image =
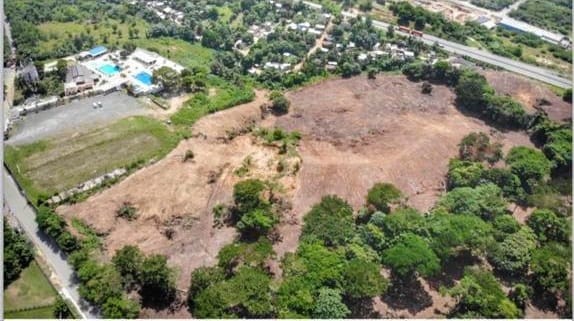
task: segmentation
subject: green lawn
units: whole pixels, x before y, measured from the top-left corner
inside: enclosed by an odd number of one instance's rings
[[[22,271],[19,279],[10,284],[4,292],[4,306],[6,318],[52,318],[52,306],[58,297],[57,292],[43,273],[37,263],[34,260],[27,268]],[[33,307],[40,307],[42,308],[10,313],[9,311],[19,310]]]
[[[30,201],[34,202],[41,196],[45,197],[68,189],[88,180],[121,167],[137,166],[153,158],[161,158],[175,147],[179,139],[177,135],[171,131],[161,122],[147,117],[137,116],[124,119],[106,127],[100,128],[74,136],[68,136],[21,146],[6,146],[5,161],[27,193]]]
[[[81,33],[88,34],[94,37],[97,44],[102,44],[119,46],[128,41],[138,39],[130,39],[129,34],[129,29],[137,30],[137,35],[133,34],[134,38],[137,36],[140,40],[144,38],[149,25],[142,19],[132,17],[128,19],[123,23],[118,20],[109,19],[95,24],[90,24],[78,22],[50,22],[39,25],[39,29],[44,39],[38,44],[42,52],[51,51],[61,45],[62,40],[70,38]]]
[[[153,39],[142,39],[135,41],[137,46],[156,52],[165,57],[171,59],[185,67],[204,67],[209,68],[213,58],[214,50],[203,47],[199,44],[193,44],[180,39],[168,38],[155,38]]]

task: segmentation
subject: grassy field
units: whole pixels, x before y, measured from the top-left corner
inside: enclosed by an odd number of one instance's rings
[[[63,39],[71,38],[73,36],[83,33],[93,36],[98,44],[103,44],[119,46],[128,41],[138,39],[130,39],[129,29],[137,30],[137,35],[134,34],[134,37],[144,38],[149,25],[143,19],[135,18],[131,18],[122,23],[118,20],[109,19],[95,24],[89,24],[78,22],[51,22],[38,25],[42,35],[45,40],[41,41],[39,46],[42,51],[52,51],[60,45]]]
[[[213,58],[214,50],[203,47],[199,44],[192,44],[182,40],[171,38],[155,38],[153,39],[142,39],[135,41],[136,45],[149,50],[157,52],[163,56],[173,60],[188,68],[195,67],[205,67],[209,68]]]
[[[4,306],[6,318],[26,318],[30,319],[37,318],[53,318],[52,312],[54,304],[57,298],[57,293],[40,269],[37,263],[34,260],[27,268],[22,271],[19,279],[10,284],[4,292]],[[29,308],[38,307],[38,308],[21,311],[15,311]]]
[[[145,117],[138,116],[121,120],[111,125],[74,136],[54,139],[17,147],[7,146],[6,151],[5,161],[27,193],[30,200],[34,202],[41,196],[45,197],[70,188],[76,185],[120,167],[127,167],[142,163],[153,158],[161,158],[171,150],[179,141],[178,137],[159,121]]]

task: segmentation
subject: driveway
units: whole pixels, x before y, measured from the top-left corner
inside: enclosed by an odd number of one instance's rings
[[[83,131],[87,129],[106,125],[120,119],[130,116],[147,114],[151,111],[141,103],[137,99],[122,92],[115,92],[110,94],[91,97],[77,100],[69,104],[26,115],[22,120],[18,120],[14,122],[12,132],[10,137],[5,143],[13,145],[32,143],[39,140],[67,134],[72,134]],[[101,102],[103,107],[93,108],[93,102]]]

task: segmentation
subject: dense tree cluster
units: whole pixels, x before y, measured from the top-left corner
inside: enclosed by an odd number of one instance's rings
[[[30,242],[20,233],[12,228],[5,221],[4,224],[3,234],[4,238],[3,262],[4,288],[5,288],[18,278],[22,270],[28,266],[34,257],[32,246]]]

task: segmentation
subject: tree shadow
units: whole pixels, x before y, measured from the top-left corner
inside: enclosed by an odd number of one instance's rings
[[[419,280],[413,277],[405,278],[395,276],[391,276],[391,285],[388,290],[381,299],[389,306],[394,309],[408,310],[412,314],[419,312],[432,305],[433,301],[431,296],[426,292]]]
[[[428,283],[431,288],[438,291],[441,287],[445,287],[449,288],[454,286],[456,281],[462,279],[464,272],[465,267],[473,265],[480,263],[480,260],[474,256],[468,251],[463,251],[457,255],[448,259],[443,262],[440,273],[432,277],[426,278]]]
[[[168,291],[162,291],[151,289],[146,289],[142,288],[139,292],[141,298],[141,302],[142,308],[148,308],[152,309],[156,311],[164,310],[175,311],[181,306],[182,299],[177,294],[175,289],[171,289]]]
[[[375,319],[381,318],[380,313],[374,310],[373,305],[373,298],[366,298],[356,299],[346,298],[345,303],[351,312],[348,318],[361,319]]]
[[[556,311],[558,306],[558,301],[557,296],[553,294],[546,291],[540,290],[535,290],[533,295],[531,298],[531,304],[536,308],[542,311]]]

